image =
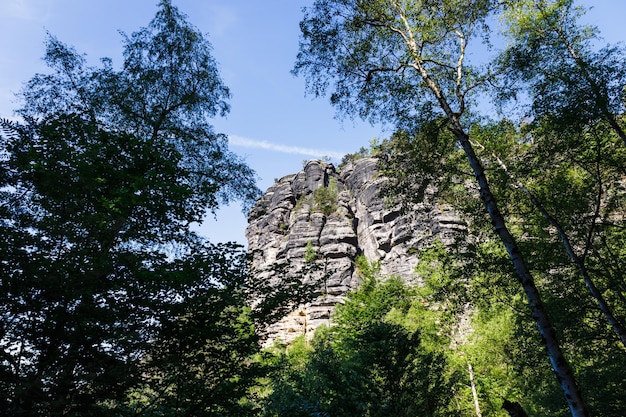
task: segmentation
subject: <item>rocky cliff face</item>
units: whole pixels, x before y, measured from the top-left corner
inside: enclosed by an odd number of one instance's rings
[[[269,330],[271,340],[280,339],[287,343],[302,334],[311,335],[320,324],[329,324],[334,306],[341,302],[346,293],[360,284],[354,258],[362,254],[370,261],[379,261],[383,275],[398,275],[410,282],[420,281],[414,270],[418,262],[418,251],[436,237],[449,244],[467,229],[465,225],[448,207],[436,205],[432,197],[432,190],[426,192],[423,202],[415,206],[410,215],[403,215],[399,207],[386,203],[380,194],[386,179],[378,173],[376,158],[363,158],[349,164],[338,173],[333,165],[320,161],[309,161],[300,173],[284,177],[271,186],[251,210],[246,235],[252,258],[252,268],[255,279],[269,280],[275,285],[280,285],[281,277],[274,272],[283,265],[287,274],[297,274],[314,266],[314,271],[304,276],[303,280],[320,280],[320,296],[307,305],[295,306],[292,313]]]

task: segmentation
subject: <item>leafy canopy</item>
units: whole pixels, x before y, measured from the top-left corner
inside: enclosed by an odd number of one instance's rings
[[[45,59],[53,72],[35,75],[22,90],[21,122],[1,121],[0,140],[0,245],[3,255],[0,264],[0,355],[0,409],[11,415],[100,415],[175,414],[184,410],[195,415],[221,414],[242,415],[241,400],[257,371],[248,358],[259,348],[254,326],[266,320],[246,304],[253,292],[263,300],[258,310],[273,313],[272,294],[260,284],[253,290],[247,287],[246,258],[237,245],[211,245],[189,228],[221,203],[237,199],[249,206],[258,193],[252,170],[227,148],[226,136],[215,133],[208,119],[227,112],[229,92],[219,77],[209,41],[168,1],[162,0],[155,18],[144,29],[124,38],[124,64],[117,70],[107,58],[100,67],[86,67],[84,57],[52,36],[47,38]]]
[[[485,0],[461,1],[403,1],[317,0],[312,7],[305,9],[305,15],[300,25],[302,33],[299,52],[293,72],[306,78],[308,91],[317,96],[330,92],[331,102],[341,114],[366,118],[407,128],[413,127],[442,111],[463,114],[473,93],[484,84],[487,72],[466,62],[466,49],[469,42],[481,36],[486,43],[489,34],[485,22],[494,10],[496,2]],[[432,91],[433,84],[439,92]],[[444,100],[446,109],[440,107]]]

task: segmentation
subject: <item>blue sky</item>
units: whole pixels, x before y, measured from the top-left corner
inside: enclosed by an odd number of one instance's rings
[[[297,52],[302,7],[312,4],[313,0],[173,0],[174,4],[187,15],[192,24],[208,35],[224,81],[232,90],[231,111],[227,118],[213,120],[216,131],[229,134],[232,150],[244,157],[259,176],[259,187],[264,191],[278,178],[301,170],[303,160],[328,156],[338,159],[344,154],[368,145],[372,137],[386,137],[389,132],[361,121],[338,120],[327,99],[315,99],[304,95],[304,81],[290,74]],[[14,95],[33,74],[47,71],[41,59],[46,30],[86,55],[90,63],[96,65],[100,57],[111,57],[116,65],[121,63],[121,31],[129,34],[148,23],[155,13],[158,0],[0,0],[0,117],[10,117],[16,105]],[[593,7],[586,17],[589,22],[598,26],[606,42],[615,43],[625,38],[623,24],[626,14],[626,0],[598,0],[581,2]],[[217,220],[208,219],[202,227],[202,232],[215,241],[233,240],[245,244],[244,231],[248,221],[236,205],[218,211]]]

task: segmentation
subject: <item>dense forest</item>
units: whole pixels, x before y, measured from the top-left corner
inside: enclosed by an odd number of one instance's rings
[[[229,112],[230,91],[221,79],[208,39],[168,0],[161,0],[152,22],[123,39],[123,65],[118,69],[106,57],[98,67],[87,67],[84,56],[49,33],[45,43],[49,74],[35,74],[23,87],[18,119],[0,118],[0,416],[626,416],[626,125],[626,51],[621,45],[603,45],[598,29],[580,24],[585,11],[572,0],[317,0],[302,12],[300,47],[292,73],[305,78],[309,94],[329,97],[338,114],[392,125],[392,136],[353,155],[375,154],[390,185],[384,193],[410,211],[427,184],[435,187],[440,202],[452,205],[468,224],[470,237],[451,247],[436,243],[420,252],[420,285],[410,285],[400,277],[382,275],[375,261],[359,257],[356,263],[362,282],[334,311],[333,326],[318,328],[313,338],[263,348],[264,329],[314,293],[297,279],[276,285],[255,281],[242,246],[208,242],[190,226],[231,200],[250,208],[259,194],[251,168],[228,148],[227,136],[214,131],[210,119]],[[471,52],[490,50],[489,59],[473,63]],[[486,100],[498,110],[484,115]]]

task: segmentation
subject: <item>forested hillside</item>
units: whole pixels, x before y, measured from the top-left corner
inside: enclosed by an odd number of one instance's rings
[[[0,118],[0,416],[626,416],[626,206],[626,51],[622,45],[604,45],[599,29],[580,24],[585,11],[572,0],[470,1],[444,0],[315,0],[303,12],[299,50],[292,73],[305,79],[308,94],[329,97],[339,116],[382,122],[394,129],[389,137],[348,156],[334,174],[276,206],[328,224],[356,193],[368,193],[370,183],[339,189],[332,179],[350,180],[344,169],[371,155],[385,186],[375,189],[378,208],[398,207],[381,225],[412,214],[428,200],[434,214],[452,209],[465,237],[457,243],[428,229],[430,240],[415,239],[416,226],[403,229],[400,248],[417,261],[395,269],[355,248],[331,314],[312,336],[267,346],[267,331],[295,307],[318,297],[333,256],[326,256],[319,272],[322,237],[290,254],[288,244],[273,249],[288,255],[274,269],[254,270],[255,255],[233,244],[214,244],[194,232],[193,225],[228,202],[239,201],[247,208],[274,207],[259,198],[253,170],[228,148],[227,135],[215,132],[210,120],[229,113],[230,91],[222,80],[208,40],[170,0],[161,0],[149,25],[123,37],[123,63],[118,67],[107,57],[90,67],[82,54],[49,33],[45,41],[48,73],[33,75],[20,93],[16,118]],[[287,234],[287,218],[273,230]],[[251,242],[268,236],[249,234]]]

